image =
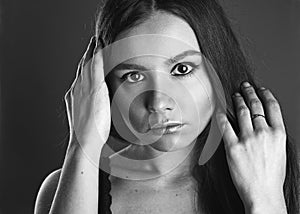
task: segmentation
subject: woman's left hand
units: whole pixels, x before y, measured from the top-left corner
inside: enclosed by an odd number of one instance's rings
[[[217,114],[217,120],[220,126],[223,127],[223,137],[225,145],[226,156],[231,176],[234,184],[246,208],[250,210],[259,208],[261,210],[267,211],[283,213],[278,210],[279,206],[281,210],[285,209],[285,205],[283,191],[283,187],[286,171],[286,132],[280,108],[279,103],[268,89],[262,88],[256,91],[251,85],[245,86],[241,86],[242,95],[238,93],[233,97],[240,133],[236,134],[224,113]],[[265,115],[265,117],[259,116],[252,119],[250,117],[256,114]]]

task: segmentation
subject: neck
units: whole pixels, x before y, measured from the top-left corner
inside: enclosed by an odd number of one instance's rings
[[[145,185],[155,188],[175,188],[185,186],[195,182],[191,174],[192,159],[193,155],[192,153],[196,140],[194,140],[188,147],[172,152],[161,152],[154,149],[150,145],[142,146],[133,144],[115,154],[110,156],[112,180],[117,181],[118,184],[128,185],[133,182],[138,184]]]

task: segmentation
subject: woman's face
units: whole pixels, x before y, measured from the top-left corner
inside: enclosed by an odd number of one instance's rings
[[[167,58],[160,56],[144,56],[134,57],[126,61],[126,64],[133,64],[145,67],[143,68],[127,69],[125,68],[116,70],[111,73],[108,84],[113,95],[117,89],[120,98],[114,98],[118,106],[122,105],[121,97],[128,100],[130,96],[134,96],[129,106],[129,112],[120,112],[125,116],[127,113],[132,128],[137,132],[143,134],[147,133],[149,137],[155,139],[151,144],[140,141],[143,145],[147,144],[160,151],[173,151],[184,148],[191,144],[203,130],[209,121],[214,109],[214,103],[212,87],[205,69],[203,59],[200,53],[200,49],[195,35],[191,27],[183,20],[171,14],[163,13],[157,13],[143,23],[119,35],[116,40],[143,34],[156,34],[165,35],[183,41],[193,47],[195,51],[191,54],[177,59],[177,61],[166,63]],[[176,121],[184,125],[172,132],[165,129],[150,129],[155,124],[160,124],[169,121]],[[149,44],[153,48],[161,49],[168,48],[167,43],[159,44]],[[173,58],[183,52],[179,50],[172,53]],[[187,45],[186,51],[190,50]]]

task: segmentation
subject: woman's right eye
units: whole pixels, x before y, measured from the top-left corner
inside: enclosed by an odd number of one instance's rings
[[[129,72],[125,74],[121,77],[122,80],[126,80],[132,83],[140,81],[144,79],[144,76],[137,72]]]

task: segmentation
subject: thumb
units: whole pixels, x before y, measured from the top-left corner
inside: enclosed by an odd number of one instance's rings
[[[234,130],[231,125],[231,124],[226,115],[226,114],[219,109],[218,109],[216,113],[216,119],[220,130],[223,136],[225,147],[226,150],[238,142],[238,138]]]

